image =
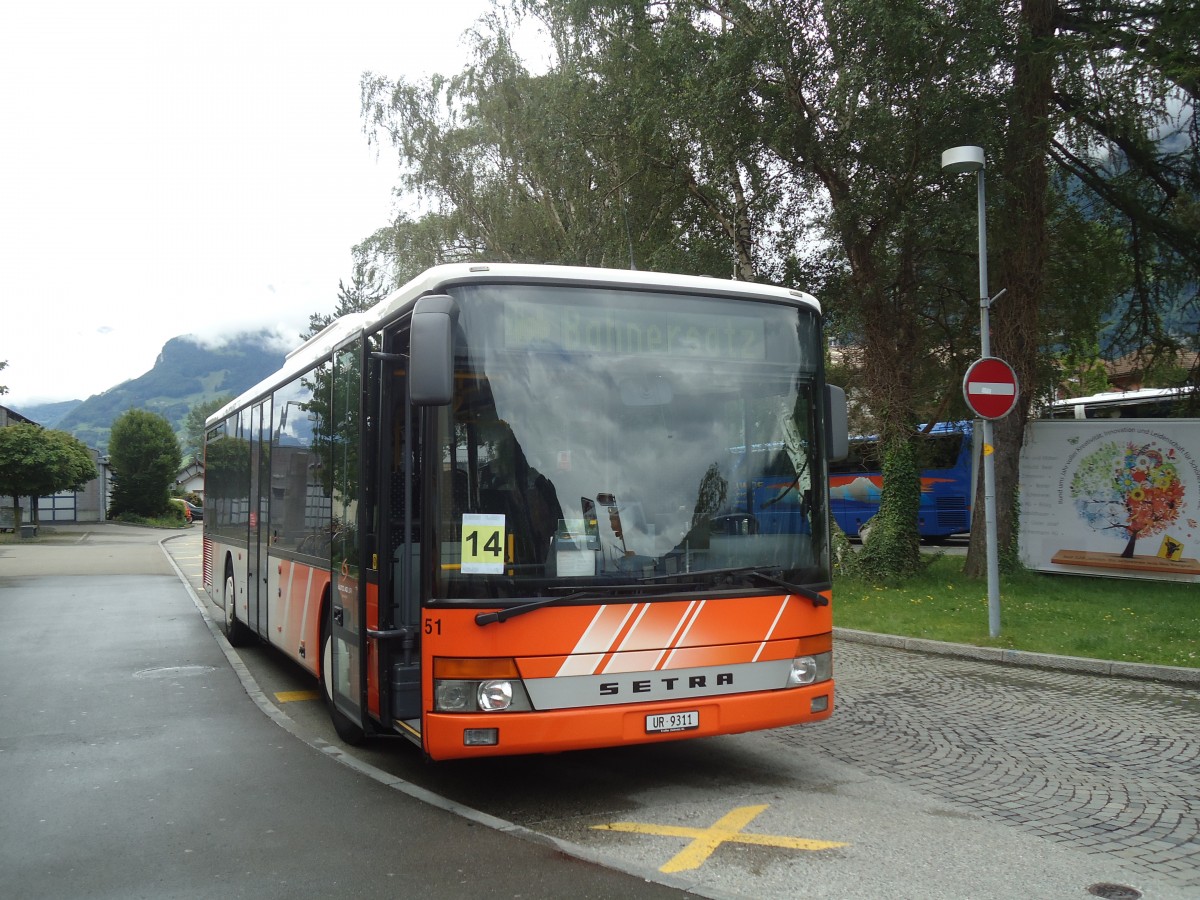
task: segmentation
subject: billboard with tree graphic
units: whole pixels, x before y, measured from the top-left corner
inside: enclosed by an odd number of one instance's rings
[[[1156,441],[1146,442],[1106,442],[1082,460],[1072,479],[1070,491],[1080,517],[1094,530],[1110,530],[1128,537],[1128,542],[1120,555],[1132,559],[1137,539],[1159,533],[1178,521],[1183,506],[1184,492],[1176,464],[1175,447],[1160,448]]]
[[[1190,581],[1200,580],[1197,542],[1200,538],[1200,421],[1195,419],[1093,420],[1038,421],[1030,424],[1021,461],[1021,557],[1027,566],[1045,571]]]

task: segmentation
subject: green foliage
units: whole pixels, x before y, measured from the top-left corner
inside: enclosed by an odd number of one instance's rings
[[[686,58],[666,58],[647,17],[630,3],[628,10],[593,10],[603,26],[593,29],[550,3],[537,9],[560,55],[558,64],[542,75],[532,75],[514,54],[503,21],[477,34],[473,64],[459,75],[414,84],[372,76],[363,79],[364,114],[374,139],[391,141],[399,155],[405,188],[425,202],[427,211],[417,219],[402,218],[369,239],[360,250],[378,255],[401,276],[435,263],[476,258],[685,271],[726,276],[734,266],[728,235],[738,228],[730,214],[737,204],[729,192],[709,184],[695,164],[708,158],[708,148],[692,139],[695,129],[677,117],[679,109],[696,107],[679,89],[704,82]]]
[[[0,429],[0,495],[12,496],[19,515],[19,496],[38,497],[69,490],[80,490],[98,474],[87,447],[66,432],[45,429],[34,424],[16,424]]]
[[[0,396],[8,392],[8,388],[4,385],[0,385]],[[0,372],[8,366],[8,361],[0,361]]]
[[[1061,389],[1067,391],[1060,396],[1084,397],[1110,390],[1107,371],[1100,356],[1097,343],[1093,341],[1090,348],[1085,346],[1066,351],[1057,359]],[[1057,399],[1059,395],[1050,395],[1046,399]]]
[[[113,473],[113,493],[109,512],[114,518],[128,512],[145,517],[160,517],[168,507],[171,487],[180,467],[182,456],[178,441],[169,422],[162,416],[142,410],[132,409],[124,413],[113,423],[109,449],[109,458]]]

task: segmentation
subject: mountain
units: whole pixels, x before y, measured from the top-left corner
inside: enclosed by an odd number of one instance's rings
[[[56,429],[60,421],[84,401],[76,400],[63,401],[25,406],[19,409],[20,414],[42,426],[52,429]]]
[[[193,405],[227,394],[237,395],[257,383],[280,367],[284,359],[284,353],[273,348],[273,336],[268,332],[237,336],[223,346],[215,349],[202,346],[187,336],[173,338],[165,344],[150,371],[87,399],[62,416],[54,427],[72,434],[89,446],[105,451],[113,421],[128,409],[137,408],[157,413],[167,419],[178,434],[183,435],[185,418]]]

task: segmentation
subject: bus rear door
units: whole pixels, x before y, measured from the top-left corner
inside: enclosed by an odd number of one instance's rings
[[[363,400],[362,395],[362,338],[336,352],[334,363],[331,417],[330,460],[332,471],[332,570],[328,617],[324,625],[327,640],[323,641],[323,667],[332,699],[334,723],[342,739],[360,738],[363,723],[364,691],[362,636],[365,607],[365,586],[361,578],[360,499]]]
[[[270,562],[268,557],[269,549],[270,458],[271,446],[271,401],[268,399],[253,407],[251,414],[251,432],[250,539],[248,549],[248,570],[246,587],[248,626],[261,636],[268,637],[267,618]]]

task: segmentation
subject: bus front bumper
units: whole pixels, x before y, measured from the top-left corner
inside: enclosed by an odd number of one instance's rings
[[[834,707],[834,681],[830,679],[816,684],[773,691],[657,703],[624,704],[550,711],[458,714],[427,713],[424,718],[422,739],[426,753],[434,760],[506,755],[538,754],[715,736],[788,726],[827,719]]]

